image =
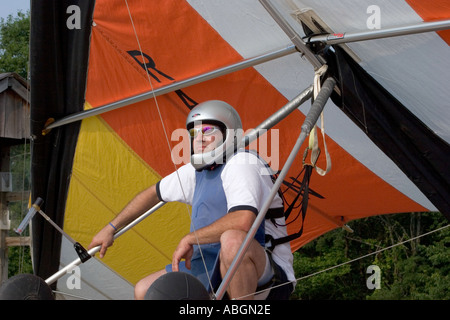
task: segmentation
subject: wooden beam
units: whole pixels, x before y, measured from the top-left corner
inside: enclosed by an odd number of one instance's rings
[[[5,239],[6,245],[7,247],[18,246],[30,246],[31,242],[31,237],[27,236],[26,237],[22,237],[16,236],[18,237],[6,237]]]
[[[29,201],[30,193],[30,191],[21,191],[17,192],[6,192],[5,198],[7,202],[22,201]]]

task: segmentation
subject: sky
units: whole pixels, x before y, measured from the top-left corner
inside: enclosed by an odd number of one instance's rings
[[[30,0],[0,0],[0,18],[4,18],[5,19],[11,14],[14,16],[16,16],[18,10],[23,10],[21,11],[25,12],[30,9]]]

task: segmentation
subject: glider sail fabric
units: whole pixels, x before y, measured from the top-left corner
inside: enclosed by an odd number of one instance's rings
[[[33,149],[32,154],[33,197],[44,198],[43,210],[71,236],[86,247],[97,232],[117,215],[136,194],[189,161],[188,137],[184,131],[186,116],[194,104],[213,99],[224,100],[236,108],[242,119],[244,130],[254,128],[313,83],[314,69],[298,52],[254,67],[241,70],[56,128],[42,136],[48,118],[60,119],[75,113],[93,109],[166,86],[237,62],[293,45],[289,39],[258,0],[179,1],[116,0],[74,1],[32,1],[31,81]],[[332,161],[332,169],[326,176],[312,174],[310,187],[324,198],[310,197],[301,237],[291,242],[292,250],[296,250],[313,239],[352,220],[375,215],[416,211],[443,210],[432,194],[442,187],[441,198],[448,199],[448,179],[421,184],[408,178],[417,167],[409,167],[389,144],[382,144],[366,130],[353,122],[361,110],[341,108],[342,101],[355,94],[355,87],[334,96],[335,106],[330,100],[324,112],[326,142]],[[345,54],[337,47],[328,55],[329,73],[345,85],[349,78],[339,76],[345,64],[336,62],[348,58],[354,74],[361,68],[381,84],[372,83],[386,94],[386,108],[402,107],[420,121],[436,151],[432,156],[448,159],[449,125],[439,120],[450,118],[441,91],[450,83],[445,68],[423,58],[421,49],[425,46],[442,54],[440,63],[449,64],[447,34],[433,34],[401,37],[393,50],[390,40],[376,40],[369,44],[347,45]],[[132,299],[134,285],[139,279],[162,268],[171,261],[172,253],[179,240],[190,229],[189,207],[181,203],[169,203],[116,240],[103,259],[92,258],[77,269],[81,283],[77,284],[71,272],[57,282],[57,291],[93,299]],[[33,222],[35,272],[45,279],[77,257],[70,243],[39,216]],[[310,103],[306,103],[251,145],[276,170],[281,170],[297,138]],[[346,28],[356,19],[336,22],[336,12],[330,9],[334,1],[293,1],[274,1],[292,27],[303,32],[297,13],[308,6],[331,28]],[[413,10],[419,1],[400,1],[400,5],[394,13],[405,12],[401,19],[411,22],[423,21],[422,14]],[[366,23],[368,1],[345,1],[351,12],[360,12]],[[375,69],[380,65],[389,64],[391,60],[399,63],[399,73],[408,71],[399,84],[397,75],[386,74],[386,68]],[[418,72],[423,82],[433,79],[433,93],[421,92],[422,82],[409,86]],[[296,177],[303,167],[303,159],[300,153],[287,177]],[[402,62],[404,55],[411,56],[413,66],[425,63],[430,69],[413,70]],[[298,218],[287,226],[292,234],[302,228],[302,219]],[[404,156],[421,158],[424,150],[412,150]],[[290,189],[285,195],[290,201],[297,194]],[[325,167],[325,154],[319,157],[318,166]],[[436,172],[445,175],[446,167],[436,166]],[[393,19],[386,9],[386,24]],[[373,44],[380,55],[374,54]],[[381,8],[389,2],[382,0]],[[418,129],[406,127],[404,131]]]
[[[42,132],[47,122],[82,110],[83,106],[88,63],[90,30],[94,1],[85,1],[77,6],[78,14],[77,26],[73,28],[66,22],[72,1],[31,1],[31,7],[30,64],[31,92],[31,121],[32,147],[32,198],[41,197],[44,201],[43,208],[51,219],[60,225],[63,225],[66,196],[72,168],[72,164],[80,123],[74,123],[45,135]],[[60,252],[61,235],[39,216],[33,220],[32,228],[33,250],[33,261],[35,273],[44,279],[57,271]]]
[[[341,49],[337,49],[338,69],[337,73],[341,78],[341,92],[344,99],[336,101],[336,105],[342,106],[344,112],[364,129],[370,138],[397,164],[435,205],[439,210],[450,218],[450,200],[448,196],[448,187],[450,183],[450,170],[447,165],[450,156],[450,145],[435,134],[407,109],[402,105],[375,81]]]

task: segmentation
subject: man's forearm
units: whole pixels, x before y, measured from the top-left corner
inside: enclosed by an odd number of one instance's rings
[[[228,230],[238,230],[248,232],[252,224],[255,219],[255,214],[248,210],[241,210],[233,212],[227,214],[210,225],[203,228],[197,230],[188,235],[191,244],[202,244],[218,242],[220,241],[220,237],[222,233]]]
[[[111,222],[117,229],[119,229],[125,226],[137,218],[141,215],[146,211],[155,205],[159,202],[156,192],[156,186],[154,185],[141,192],[126,205],[123,209]]]

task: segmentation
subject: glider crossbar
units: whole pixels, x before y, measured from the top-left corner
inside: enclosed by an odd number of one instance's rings
[[[143,220],[151,214],[163,206],[166,202],[160,202],[154,206],[133,221],[123,228],[117,231],[114,235],[114,240],[120,236],[130,229]],[[69,264],[45,280],[48,285],[52,284],[60,278],[67,274],[67,272],[71,270],[76,266],[80,265],[82,262],[80,258],[77,258]],[[87,251],[89,255],[93,256],[101,250],[101,246],[97,246]]]
[[[279,58],[283,57],[290,54],[298,52],[293,44],[284,48],[267,53],[251,58],[208,72],[183,80],[174,82],[168,85],[130,97],[105,105],[82,111],[69,115],[50,124],[45,129],[46,131],[61,126],[93,116],[98,115],[136,103],[172,92],[222,76],[237,71]]]
[[[336,83],[334,79],[330,77],[325,80],[321,90],[315,100],[309,111],[301,128],[300,134],[285,164],[273,186],[269,195],[263,205],[238,252],[235,257],[223,279],[223,280],[218,289],[215,296],[216,299],[222,299],[233,277],[249,246],[265,216],[276,194],[295,159],[303,143],[320,116],[326,103],[332,92]]]
[[[313,91],[313,86],[311,85],[303,91],[293,99],[291,100],[281,108],[260,124],[243,138],[245,147],[247,146],[256,139],[262,134],[273,127],[285,118],[302,104],[306,101],[312,97]]]
[[[347,43],[352,42],[369,40],[407,35],[428,32],[450,29],[450,20],[442,20],[429,22],[425,22],[417,24],[412,24],[398,27],[388,28],[377,30],[348,33],[337,33],[322,35],[311,36],[304,39],[307,43],[314,42],[323,42],[330,45],[335,44]]]
[[[313,53],[308,47],[305,43],[302,38],[291,26],[284,18],[280,12],[270,0],[259,0],[262,5],[280,27],[286,34],[295,46],[299,52],[301,52],[311,64],[315,70],[319,69],[325,62],[318,59],[321,59]]]

